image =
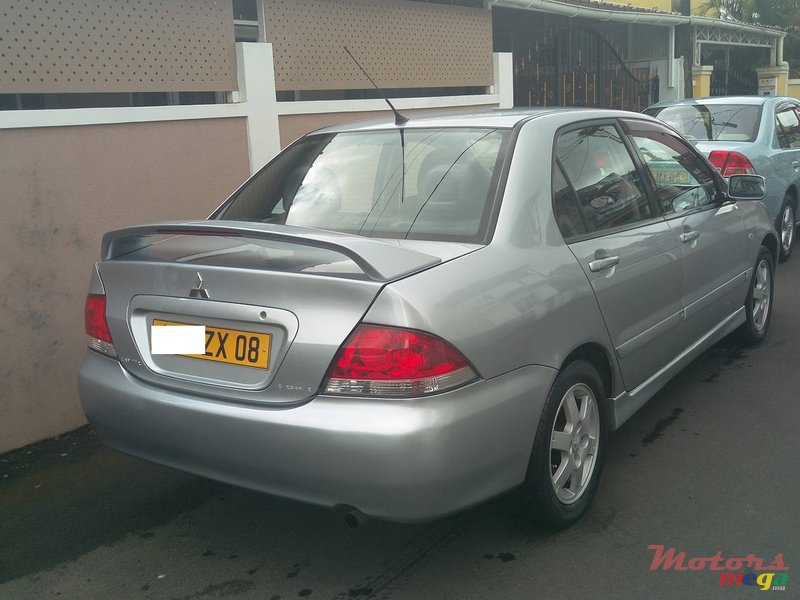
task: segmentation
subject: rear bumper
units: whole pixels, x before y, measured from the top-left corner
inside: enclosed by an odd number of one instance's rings
[[[307,404],[293,408],[257,407],[217,402],[160,388],[134,378],[116,361],[89,351],[80,370],[79,387],[84,412],[102,440],[115,448],[146,459],[214,479],[276,495],[327,506],[350,505],[373,517],[399,521],[420,521],[440,517],[475,504],[518,485],[523,480],[543,403],[557,372],[549,367],[531,366],[427,399],[381,401],[319,396]]]

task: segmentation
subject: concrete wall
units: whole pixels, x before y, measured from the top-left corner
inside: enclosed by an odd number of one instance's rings
[[[777,96],[785,96],[789,95],[789,67],[788,63],[783,63],[782,65],[761,67],[756,69],[759,80],[759,94],[767,93]]]
[[[794,98],[800,99],[800,79],[789,79],[787,86],[787,95]]]
[[[0,367],[0,452],[70,430],[85,423],[77,398],[76,373],[85,349],[83,308],[92,264],[97,260],[101,235],[109,229],[161,219],[203,218],[249,174],[246,121],[236,118],[84,126],[0,129],[0,183],[0,337],[4,354]]]
[[[713,66],[705,65],[696,65],[692,67],[692,97],[696,98],[707,97],[711,95],[711,78],[713,71]]]
[[[683,60],[679,58],[677,59],[663,59],[628,63],[628,67],[633,69],[642,68],[649,68],[651,77],[658,74],[659,78],[659,101],[675,100],[684,98],[683,65]]]
[[[314,130],[333,125],[361,120],[377,118],[391,118],[392,114],[388,109],[379,111],[339,112],[328,112],[305,114],[296,114],[280,115],[279,120],[281,145],[284,147],[303,135]],[[456,110],[460,111],[464,108],[422,109],[399,109],[405,116],[412,117],[416,115],[452,112]],[[485,105],[477,105],[473,107],[476,111],[498,108],[498,104],[489,104]]]
[[[293,141],[305,134],[317,129],[332,125],[366,119],[379,118],[392,118],[384,100],[371,99],[369,100],[339,100],[283,102],[277,103],[281,147],[285,147]],[[474,110],[479,111],[492,109],[513,107],[513,53],[493,53],[493,85],[483,95],[398,98],[391,100],[392,104],[406,116]]]

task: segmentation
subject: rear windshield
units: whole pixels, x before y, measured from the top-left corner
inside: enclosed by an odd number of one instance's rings
[[[480,242],[485,238],[502,163],[511,130],[485,129],[411,129],[386,131],[344,133],[309,136],[289,148],[243,186],[213,217],[219,219],[281,224],[322,229],[373,237]]]
[[[674,128],[690,140],[750,141],[754,141],[757,137],[760,121],[761,105],[711,104],[688,104],[686,105],[676,105],[646,110],[647,114],[658,118]]]

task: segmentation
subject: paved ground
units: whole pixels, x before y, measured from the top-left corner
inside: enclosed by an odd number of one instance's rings
[[[226,597],[241,599],[443,599],[728,598],[760,594],[758,588],[720,589],[717,571],[649,571],[653,545],[673,547],[691,557],[711,556],[720,550],[727,559],[754,554],[770,562],[780,552],[789,570],[786,591],[769,591],[770,597],[800,598],[800,462],[798,389],[800,376],[800,255],[777,273],[776,309],[768,342],[756,349],[743,349],[728,338],[691,365],[613,437],[601,487],[592,509],[578,525],[558,535],[540,535],[521,526],[508,499],[501,499],[464,514],[429,524],[409,526],[372,522],[357,530],[347,529],[330,511],[288,502],[192,477],[133,459],[98,445],[89,428],[0,457],[0,598],[16,600],[50,598],[100,599],[147,598],[187,600]]]

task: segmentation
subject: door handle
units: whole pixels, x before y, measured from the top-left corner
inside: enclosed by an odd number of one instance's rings
[[[680,238],[681,242],[686,243],[690,242],[696,239],[700,236],[700,232],[695,230],[694,231],[690,231],[680,234],[679,238]]]
[[[608,257],[600,258],[596,259],[589,262],[589,267],[590,271],[595,273],[609,268],[614,266],[618,264],[620,260],[619,256],[606,256]]]

